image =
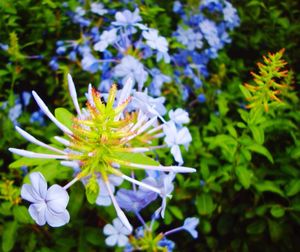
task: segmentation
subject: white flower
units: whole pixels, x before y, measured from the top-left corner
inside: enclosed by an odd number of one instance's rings
[[[164,140],[171,149],[171,152],[176,162],[177,161],[181,166],[183,163],[183,161],[179,145],[183,144],[187,150],[189,144],[192,140],[192,138],[188,128],[184,127],[179,130],[176,127],[174,122],[170,121],[163,126],[163,129],[166,136]]]
[[[69,222],[70,217],[68,212],[66,209],[69,199],[68,194],[65,189],[58,185],[52,185],[47,191],[47,183],[43,175],[39,172],[35,172],[29,175],[31,184],[23,184],[21,191],[21,197],[26,200],[32,203],[29,208],[29,212],[31,216],[36,222],[39,225],[43,225],[46,223],[53,227],[58,227],[63,225]]]
[[[94,46],[94,50],[103,52],[109,45],[114,43],[117,39],[117,30],[115,29],[111,29],[111,30],[103,32],[100,37],[100,41],[97,42]]]
[[[171,120],[178,125],[182,126],[181,125],[189,122],[190,121],[188,113],[184,110],[180,108],[177,108],[175,111],[171,110],[170,109],[169,114],[170,120]]]
[[[146,43],[153,49],[155,49],[163,53],[166,53],[168,50],[168,44],[167,40],[163,37],[162,36],[158,36],[158,30],[154,29],[149,29],[149,31],[143,31],[142,36],[147,40]]]
[[[105,243],[109,246],[115,246],[116,244],[120,247],[122,247],[126,245],[128,241],[128,237],[127,237],[131,232],[130,230],[126,228],[118,218],[117,218],[113,220],[113,225],[109,224],[105,225],[104,230],[103,229],[104,234],[108,236],[105,241]]]

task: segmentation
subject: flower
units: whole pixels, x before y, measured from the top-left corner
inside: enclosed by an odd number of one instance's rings
[[[117,218],[113,220],[113,225],[109,224],[105,225],[103,230],[104,234],[108,236],[105,240],[105,243],[109,246],[115,246],[116,244],[120,247],[122,247],[126,245],[128,241],[128,235],[131,234],[131,230],[127,229],[118,218]]]
[[[114,69],[114,75],[117,77],[122,77],[123,79],[123,85],[127,79],[130,78],[134,80],[138,83],[139,88],[140,90],[143,86],[148,77],[148,73],[144,70],[144,65],[135,58],[129,55],[124,57],[123,57],[120,63]]]
[[[94,50],[103,52],[109,45],[114,43],[115,42],[117,38],[117,33],[116,35],[117,30],[116,29],[112,29],[108,31],[105,31],[101,34],[100,39],[94,46]]]
[[[115,17],[116,21],[111,23],[116,26],[122,26],[127,27],[136,26],[140,28],[141,29],[146,29],[146,25],[145,27],[143,24],[138,23],[142,20],[139,14],[139,9],[135,9],[135,11],[133,12],[126,10],[122,12],[117,12],[115,15]]]
[[[189,131],[186,127],[184,127],[179,130],[176,127],[174,122],[171,121],[166,124],[163,127],[164,132],[166,136],[165,141],[170,148],[171,146],[171,152],[174,158],[180,165],[183,164],[183,161],[179,145],[183,144],[187,150],[188,146],[192,139],[191,135]]]
[[[106,189],[110,199],[116,211],[118,217],[129,230],[132,230],[130,223],[115,198],[112,186],[113,182],[108,177],[112,175],[128,181],[133,184],[152,191],[159,195],[162,193],[161,189],[142,182],[125,174],[123,169],[129,169],[134,173],[135,170],[152,170],[164,172],[178,172],[187,173],[197,171],[193,168],[178,166],[164,166],[153,160],[147,153],[155,149],[168,147],[165,145],[154,146],[155,140],[163,136],[162,127],[157,116],[153,116],[145,115],[142,110],[138,108],[133,111],[127,109],[128,105],[133,99],[131,96],[133,84],[133,80],[128,78],[122,90],[118,93],[116,85],[112,86],[106,98],[106,102],[102,102],[100,93],[93,89],[89,85],[87,108],[81,109],[78,101],[75,86],[72,77],[68,74],[68,83],[71,96],[77,115],[72,118],[72,126],[67,126],[56,118],[50,111],[46,105],[36,92],[32,92],[33,96],[40,108],[48,117],[65,135],[64,137],[54,137],[57,141],[66,146],[66,148],[62,149],[47,144],[40,141],[30,134],[18,127],[15,128],[25,139],[37,145],[49,150],[56,154],[41,153],[13,148],[9,148],[10,151],[19,155],[31,158],[54,159],[62,160],[62,164],[68,166],[79,166],[79,170],[74,178],[63,188],[66,189],[79,180],[86,180],[85,185],[87,198],[90,203],[96,203],[100,191],[98,178],[101,178]]]
[[[197,233],[196,228],[199,223],[199,219],[195,217],[188,217],[190,218],[186,218],[185,222],[184,220],[184,225],[181,227],[190,233],[195,240],[198,236],[198,231]]]
[[[158,30],[154,29],[149,29],[149,31],[143,31],[142,35],[146,40],[146,44],[150,46],[153,49],[155,49],[161,52],[166,53],[168,50],[168,44],[167,40],[163,37],[162,36],[158,36]]]
[[[92,3],[91,6],[91,12],[97,14],[101,16],[107,13],[108,12],[105,8],[104,10],[104,5],[101,3]]]
[[[69,222],[70,217],[68,212],[66,209],[69,199],[68,194],[64,188],[58,185],[53,185],[47,190],[47,183],[43,175],[39,172],[34,172],[29,175],[30,180],[32,184],[23,184],[21,191],[21,197],[26,200],[32,203],[29,208],[29,212],[31,216],[36,222],[39,225],[43,225],[46,223],[53,227],[59,227]]]
[[[171,110],[170,109],[169,114],[170,120],[174,122],[175,124],[180,125],[187,123],[189,123],[190,119],[189,118],[188,112],[187,112],[184,110],[180,108],[177,108],[175,111]]]

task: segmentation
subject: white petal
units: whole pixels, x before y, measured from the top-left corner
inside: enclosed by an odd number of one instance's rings
[[[107,237],[105,241],[105,243],[109,246],[113,246],[117,244],[118,236],[119,235],[112,235],[108,237]]]
[[[68,84],[71,97],[76,110],[79,116],[80,114],[81,116],[81,113],[77,97],[77,95],[74,83],[72,78],[70,74],[68,74]]]
[[[46,197],[47,191],[47,183],[43,175],[39,172],[34,172],[29,175],[29,176],[32,186],[35,192],[43,199],[47,198]]]
[[[28,210],[31,216],[39,226],[45,225],[46,221],[45,214],[46,209],[46,205],[45,203],[41,203],[39,204],[32,204],[30,205]]]
[[[118,232],[120,232],[121,228],[124,226],[120,220],[121,219],[115,218],[113,221],[113,225]]]
[[[54,184],[56,185],[53,185],[49,188],[47,193],[46,200],[48,208],[55,212],[56,213],[64,212],[67,205],[69,200],[69,196],[65,189],[64,190],[61,186]]]
[[[178,145],[173,145],[171,149],[171,153],[173,156],[175,160],[175,161],[179,163],[179,165],[182,165],[183,163],[183,161],[180,149]]]
[[[64,225],[68,223],[70,219],[70,216],[67,210],[64,211],[58,214],[53,212],[49,209],[48,208],[45,212],[45,217],[48,224],[53,227],[59,227]]]
[[[32,203],[36,203],[43,200],[39,194],[34,191],[32,185],[26,184],[25,183],[22,187],[21,192],[21,197],[26,200]]]
[[[119,235],[118,240],[118,246],[121,247],[125,246],[126,245],[128,241],[128,237],[124,235]]]
[[[108,235],[113,235],[118,233],[114,226],[110,225],[112,224],[108,224],[104,226],[103,232],[104,234],[110,236]]]

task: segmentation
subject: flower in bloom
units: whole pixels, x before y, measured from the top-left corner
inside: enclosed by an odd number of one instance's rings
[[[123,85],[127,79],[130,78],[134,80],[138,83],[139,88],[140,90],[143,86],[148,77],[148,73],[144,70],[144,67],[142,63],[141,63],[135,58],[129,55],[124,57],[123,57],[120,63],[114,69],[114,73],[116,77],[120,77],[123,78]]]
[[[29,210],[31,217],[35,220],[38,225],[43,225],[46,223],[53,227],[58,227],[64,225],[69,222],[70,217],[68,212],[66,209],[69,199],[68,194],[64,188],[56,184],[47,189],[47,183],[43,175],[39,172],[34,172],[29,175],[30,180],[32,184],[23,184],[21,191],[21,197],[31,203]]]
[[[146,40],[146,44],[150,46],[152,48],[164,53],[168,51],[168,44],[167,40],[163,37],[162,36],[158,36],[158,30],[154,29],[150,29],[147,31],[143,31],[142,35]]]
[[[171,110],[169,112],[169,116],[171,121],[172,121],[176,124],[181,126],[183,124],[189,123],[190,119],[189,118],[188,112],[180,108],[177,108],[175,111]]]
[[[9,148],[10,151],[16,154],[32,158],[53,159],[62,160],[61,164],[76,168],[76,174],[74,179],[64,186],[65,190],[79,180],[84,180],[86,190],[87,198],[90,203],[96,203],[99,193],[101,195],[99,183],[104,184],[111,201],[116,211],[118,217],[130,231],[132,228],[127,218],[116,200],[111,184],[115,185],[109,177],[112,175],[116,176],[133,184],[152,191],[160,195],[168,196],[167,191],[142,182],[132,177],[126,175],[124,171],[128,169],[133,172],[141,169],[146,171],[150,170],[173,173],[179,172],[184,173],[196,172],[194,168],[179,166],[164,166],[153,160],[146,153],[155,149],[168,147],[164,145],[155,146],[156,139],[163,137],[163,127],[158,118],[164,118],[153,115],[145,115],[143,111],[138,108],[133,111],[127,111],[128,106],[133,99],[131,96],[133,84],[133,80],[129,78],[126,82],[122,90],[118,93],[116,85],[112,86],[106,98],[106,102],[102,102],[100,93],[89,85],[87,107],[81,109],[77,99],[77,95],[74,83],[72,77],[68,75],[69,90],[77,115],[73,117],[72,126],[67,126],[56,118],[36,92],[32,92],[33,96],[40,108],[57,127],[64,133],[64,137],[56,136],[55,139],[67,147],[63,149],[49,145],[40,141],[30,134],[18,127],[16,129],[24,138],[33,143],[54,152],[54,154],[39,153],[20,149]],[[177,146],[181,141],[176,141]],[[46,196],[40,198],[45,199]]]
[[[192,138],[188,128],[184,127],[178,130],[176,127],[174,122],[171,121],[169,122],[163,126],[164,132],[166,136],[165,141],[170,148],[171,146],[171,152],[176,162],[178,162],[180,165],[183,164],[183,161],[179,145],[185,145],[186,150],[187,149],[189,144],[192,140]]]
[[[118,218],[117,218],[113,220],[113,225],[109,224],[105,225],[104,230],[103,229],[104,234],[108,236],[105,241],[105,243],[109,246],[113,246],[117,245],[120,247],[122,247],[126,245],[128,241],[128,239],[127,234],[128,236],[131,232],[132,231],[127,228],[126,228]]]
[[[101,16],[107,13],[108,12],[105,8],[104,10],[104,7],[102,3],[92,3],[91,6],[91,12],[92,12]]]
[[[116,22],[115,20],[112,24],[116,26],[120,26],[129,27],[136,26],[140,28],[141,29],[145,29],[146,27],[142,24],[138,22],[142,21],[142,20],[139,14],[139,9],[135,9],[135,11],[133,12],[126,10],[122,12],[117,12],[115,15]]]
[[[117,33],[116,35],[117,30],[116,29],[112,29],[108,31],[104,31],[100,37],[100,39],[94,46],[94,50],[103,52],[109,45],[114,43],[115,42],[117,38]]]
[[[198,231],[197,233],[196,228],[199,223],[199,219],[195,217],[188,217],[190,218],[186,218],[186,220],[185,220],[183,225],[182,228],[190,233],[195,240],[198,236]]]

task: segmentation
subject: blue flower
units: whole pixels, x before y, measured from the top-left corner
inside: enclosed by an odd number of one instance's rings
[[[174,122],[177,125],[181,126],[183,124],[189,123],[189,121],[190,121],[188,112],[187,112],[181,108],[177,108],[175,111],[171,110],[169,112],[169,116],[170,120]]]
[[[97,14],[101,16],[107,13],[108,12],[105,8],[104,10],[104,5],[101,3],[92,3],[91,6],[91,12]]]
[[[204,103],[206,100],[206,96],[203,94],[199,94],[197,98],[200,103]]]
[[[139,9],[135,9],[135,11],[133,12],[126,10],[122,12],[117,12],[115,15],[115,17],[116,21],[112,22],[113,25],[118,26],[122,26],[126,27],[135,26],[139,27],[141,29],[146,29],[146,25],[145,27],[143,24],[138,23],[142,20],[139,14]]]
[[[167,249],[167,252],[172,252],[175,247],[175,243],[173,241],[169,240],[168,239],[164,237],[163,239],[159,241],[158,245]]]
[[[139,212],[149,204],[157,198],[157,193],[153,192],[149,190],[144,190],[140,189],[135,191],[125,189],[121,189],[116,193],[116,198],[121,208],[125,209],[128,212]]]
[[[17,119],[19,118],[22,113],[22,106],[21,104],[17,104],[15,105],[11,108],[10,109],[8,115],[9,119],[15,124],[17,124]]]
[[[171,152],[176,162],[178,162],[180,166],[181,165],[183,164],[183,161],[179,145],[184,145],[187,150],[189,144],[192,140],[192,137],[188,129],[189,128],[184,127],[178,130],[175,125],[176,124],[172,121],[167,122],[169,123],[164,124],[163,128],[165,135],[166,135],[164,140],[169,147],[171,147]]]
[[[57,58],[56,57],[52,57],[51,61],[49,63],[50,68],[55,71],[59,68],[58,61],[57,63]]]
[[[113,246],[117,245],[120,247],[121,247],[125,246],[128,242],[128,237],[126,236],[130,235],[131,231],[124,226],[120,220],[120,219],[117,218],[113,220],[113,225],[109,224],[105,225],[103,230],[104,234],[108,236],[105,241],[105,243],[109,246]]]
[[[168,76],[161,73],[159,69],[155,68],[154,68],[150,70],[150,74],[152,75],[153,79],[150,85],[149,89],[149,93],[153,95],[154,96],[160,96],[161,94],[161,89],[164,82],[171,82],[171,78]]]
[[[21,191],[21,197],[32,203],[29,207],[29,212],[31,216],[36,222],[39,225],[43,225],[46,223],[53,227],[58,227],[64,225],[69,222],[70,217],[68,212],[66,209],[69,199],[68,194],[65,189],[58,185],[53,185],[47,190],[47,183],[43,175],[39,172],[34,172],[29,175],[30,180],[32,184],[23,184]]]
[[[103,52],[108,46],[114,43],[117,39],[117,33],[116,35],[117,30],[115,29],[111,29],[111,30],[103,32],[100,37],[100,41],[97,42],[94,46],[94,50]]]
[[[154,29],[150,29],[147,31],[143,31],[142,35],[146,40],[146,44],[150,46],[153,49],[155,49],[163,53],[166,53],[168,50],[168,44],[167,40],[163,37],[158,35],[158,30]]]
[[[120,63],[114,69],[114,76],[119,77],[120,77],[124,80],[122,82],[124,86],[125,81],[129,78],[131,78],[137,82],[140,90],[142,88],[144,84],[148,77],[148,73],[144,70],[144,65],[135,58],[129,55],[124,57],[123,57]]]
[[[45,123],[44,116],[44,112],[43,114],[42,110],[38,110],[38,111],[33,112],[30,118],[30,122],[33,123],[35,122],[39,124],[40,125],[44,125]]]
[[[194,239],[196,239],[198,236],[198,231],[197,233],[196,228],[199,223],[199,219],[195,217],[189,217],[191,218],[186,218],[185,222],[184,220],[184,225],[181,227],[191,234]]]
[[[93,73],[97,72],[99,69],[99,60],[98,60],[90,53],[86,53],[83,55],[83,59],[81,60],[82,68],[87,71]]]

